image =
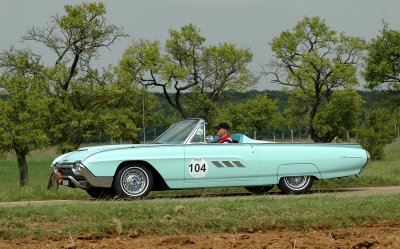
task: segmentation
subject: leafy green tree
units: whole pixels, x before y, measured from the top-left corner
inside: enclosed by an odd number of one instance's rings
[[[65,74],[60,78],[56,78],[59,94],[67,94],[71,81],[80,75],[90,73],[94,57],[98,59],[100,48],[109,48],[113,43],[119,39],[127,36],[121,29],[113,25],[108,25],[105,18],[106,10],[104,4],[100,3],[85,3],[74,5],[65,5],[66,15],[62,16],[57,15],[51,18],[51,23],[44,29],[33,28],[23,37],[24,41],[34,41],[50,49],[56,55],[55,66],[59,65],[63,65]],[[46,74],[50,79],[54,79],[54,71],[50,74]]]
[[[358,116],[361,112],[361,105],[363,101],[361,97],[356,90],[352,89],[348,89],[344,90],[340,90],[333,93],[331,98],[329,102],[325,102],[321,107],[319,111],[316,115],[314,122],[319,137],[326,137],[330,141],[336,138],[344,139],[347,140],[347,133],[353,130],[357,125]]]
[[[234,132],[238,131],[249,134],[251,130],[255,130],[258,134],[262,134],[266,129],[270,129],[283,121],[282,115],[279,110],[279,105],[277,100],[273,100],[269,99],[267,95],[259,95],[254,98],[244,101],[246,102],[236,103],[232,104],[226,108],[220,110],[216,118],[212,122],[216,124],[222,122],[227,122],[231,125]]]
[[[385,111],[380,109],[368,113],[365,123],[359,130],[358,135],[360,142],[369,150],[372,158],[380,159],[384,156],[383,149],[384,145],[393,141],[393,136],[395,136],[399,125],[399,113],[400,103],[398,98],[400,87],[400,31],[390,29],[387,23],[383,23],[383,28],[380,33],[376,38],[372,39],[367,48],[367,55],[365,58],[365,66],[362,75],[368,84],[367,87],[371,89],[380,89],[385,90],[386,99],[385,104],[391,106],[388,109],[393,107],[393,115],[388,114],[389,110]],[[394,98],[389,97],[394,96]]]
[[[104,132],[114,139],[120,139],[129,140],[133,143],[137,143],[139,140],[138,133],[143,131],[142,123],[149,125],[155,122],[156,118],[161,114],[156,110],[158,107],[158,101],[156,97],[144,90],[138,90],[128,82],[124,82],[125,87],[119,86],[118,91],[125,96],[111,96],[114,102],[112,105],[108,104],[108,108],[100,110],[97,121],[96,131]],[[132,91],[129,95],[128,88]]]
[[[103,3],[82,3],[74,6],[65,5],[66,14],[62,16],[55,15],[48,26],[42,29],[34,27],[23,36],[24,43],[30,41],[42,45],[50,50],[55,59],[54,64],[49,66],[43,62],[42,57],[29,49],[19,50],[12,48],[0,54],[0,65],[5,72],[20,70],[33,75],[38,75],[44,79],[36,83],[45,87],[48,95],[53,97],[54,101],[51,106],[52,120],[53,125],[49,130],[52,136],[52,141],[60,144],[60,152],[66,152],[78,148],[81,143],[95,133],[103,131],[109,132],[111,136],[126,136],[134,138],[139,129],[136,125],[138,113],[141,108],[133,110],[133,107],[142,106],[142,100],[140,91],[129,84],[122,82],[111,68],[106,68],[102,70],[93,69],[93,63],[99,56],[100,49],[109,47],[119,39],[126,37],[121,28],[107,24],[105,16],[106,10]],[[124,107],[125,111],[114,109]]]
[[[390,29],[386,23],[384,23],[384,28],[380,31],[380,35],[373,39],[368,46],[368,53],[365,59],[365,69],[362,74],[364,78],[368,83],[368,87],[372,89],[378,87],[385,87],[391,90],[400,90],[400,31]]]
[[[394,140],[396,133],[394,128],[396,123],[393,117],[392,113],[385,109],[377,109],[369,112],[366,115],[365,121],[363,123],[357,130],[357,141],[361,144],[370,152],[371,158],[376,159],[381,159],[384,157],[384,153],[383,149],[384,145],[391,143]]]
[[[4,99],[0,101],[0,154],[11,151],[15,152],[17,159],[20,177],[20,186],[25,186],[28,182],[28,167],[26,157],[30,151],[48,146],[50,139],[46,131],[49,127],[51,121],[49,107],[51,99],[47,97],[44,91],[37,82],[38,79],[26,76],[20,72],[15,72],[11,74],[0,76],[0,89],[4,89],[0,93]]]
[[[133,43],[125,52],[120,61],[121,74],[133,83],[142,85],[146,87],[153,87],[160,88],[168,103],[180,113],[182,117],[197,116],[207,119],[215,109],[218,102],[225,100],[227,92],[247,89],[251,85],[255,84],[256,80],[247,67],[252,59],[252,53],[247,49],[239,49],[233,44],[228,43],[205,46],[205,38],[201,36],[198,28],[192,24],[183,27],[178,31],[173,29],[169,30],[169,37],[165,44],[165,52],[161,51],[159,42],[153,42],[146,40],[139,40]],[[194,93],[182,96],[189,92]]]
[[[286,123],[287,127],[288,126],[292,129],[297,129],[301,130],[302,128],[307,127],[307,115],[308,111],[307,106],[304,106],[305,100],[306,102],[306,97],[302,92],[301,90],[297,88],[294,89],[289,91],[287,89],[283,91],[286,93],[290,96],[287,101],[287,104],[285,109],[283,115],[286,121],[281,123],[284,124]]]
[[[101,77],[94,72],[90,77],[86,75],[85,79],[79,79],[77,83],[71,83],[68,97],[62,102],[58,102],[59,106],[54,109],[63,112],[56,115],[60,118],[54,129],[55,138],[59,141],[61,150],[66,151],[75,150],[86,139],[88,139],[100,132],[107,135],[113,139],[130,139],[133,143],[137,141],[139,132],[143,121],[142,110],[144,104],[148,111],[145,122],[150,124],[155,114],[152,110],[157,104],[155,97],[138,89],[129,82],[120,81],[115,73],[109,72]]]
[[[285,31],[271,41],[271,47],[273,54],[273,60],[264,70],[264,74],[268,76],[272,76],[272,82],[287,86],[294,91],[296,91],[294,95],[301,96],[302,101],[298,103],[300,108],[307,111],[307,120],[309,132],[312,139],[316,142],[330,142],[337,134],[333,134],[318,130],[318,114],[322,106],[331,101],[334,90],[352,88],[358,84],[357,75],[357,66],[365,47],[365,43],[362,39],[348,36],[330,29],[326,24],[317,17],[305,17],[290,31]],[[332,133],[337,133],[333,129]]]

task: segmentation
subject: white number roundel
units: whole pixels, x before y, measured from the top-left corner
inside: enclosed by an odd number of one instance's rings
[[[188,170],[190,174],[193,178],[201,178],[205,176],[207,174],[208,170],[208,166],[207,161],[201,158],[194,158],[190,163],[188,166]]]

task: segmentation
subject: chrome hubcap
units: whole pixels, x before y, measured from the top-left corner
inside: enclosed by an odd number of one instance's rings
[[[147,190],[148,184],[148,177],[146,173],[139,168],[128,168],[122,175],[121,177],[122,181],[122,187],[124,191],[128,194],[132,196],[136,196],[141,194],[142,193]]]
[[[307,186],[308,182],[310,181],[310,177],[308,176],[292,176],[290,177],[285,177],[284,180],[286,184],[286,185],[292,189],[296,190],[300,190]]]

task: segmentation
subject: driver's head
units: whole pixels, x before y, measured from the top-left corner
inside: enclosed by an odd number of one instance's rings
[[[217,136],[221,137],[225,136],[229,134],[229,130],[231,129],[229,125],[226,123],[220,123],[219,125],[214,127],[214,128],[217,132]]]

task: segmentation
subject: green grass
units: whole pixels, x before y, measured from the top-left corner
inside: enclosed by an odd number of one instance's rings
[[[211,232],[263,231],[278,227],[286,227],[306,231],[318,228],[332,228],[354,226],[364,222],[374,222],[382,220],[400,221],[400,215],[398,208],[400,201],[400,194],[391,195],[360,197],[348,197],[316,196],[300,197],[294,196],[282,198],[274,196],[255,196],[239,198],[223,197],[204,199],[195,198],[187,200],[168,199],[139,200],[134,202],[116,201],[85,202],[76,204],[52,205],[36,205],[9,207],[0,207],[0,238],[9,239],[28,236],[39,237],[67,236],[71,234],[90,233],[101,236],[114,234],[131,235],[144,234],[175,235]]]
[[[9,156],[5,159],[0,161],[0,190],[0,201],[10,201],[33,200],[62,199],[77,199],[88,198],[86,192],[77,189],[63,188],[58,191],[51,191],[47,190],[47,185],[50,174],[50,164],[55,155],[55,154],[44,156],[42,155],[49,152],[38,151],[40,152],[34,152],[33,155],[28,157],[28,172],[29,182],[27,186],[21,188],[19,185],[19,172],[16,160],[11,158]]]

